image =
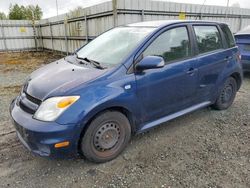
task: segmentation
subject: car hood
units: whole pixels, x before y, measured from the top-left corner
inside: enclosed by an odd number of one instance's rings
[[[23,90],[30,95],[38,99],[43,100],[50,96],[60,96],[81,84],[87,82],[96,78],[105,73],[108,70],[106,69],[103,70],[90,67],[82,66],[70,63],[64,59],[62,59],[44,66],[37,70],[32,73],[24,85]]]

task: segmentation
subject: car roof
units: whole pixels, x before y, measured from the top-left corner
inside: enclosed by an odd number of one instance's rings
[[[207,23],[220,24],[224,24],[226,23],[218,22],[211,21],[195,20],[158,20],[156,21],[150,21],[140,22],[129,24],[126,26],[133,27],[156,27],[156,28],[169,25],[179,23]]]
[[[250,25],[247,26],[241,30],[236,33],[235,35],[250,35]]]

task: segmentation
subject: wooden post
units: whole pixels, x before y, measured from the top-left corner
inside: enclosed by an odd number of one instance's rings
[[[201,21],[203,17],[202,13],[200,13],[199,18]]]
[[[44,49],[43,37],[42,33],[41,24],[39,24],[40,35],[39,36],[41,40],[41,44],[42,46],[41,45],[43,51]]]
[[[112,0],[113,10],[113,24],[115,28],[118,24],[118,20],[117,5],[117,0]]]
[[[38,50],[38,45],[37,34],[36,30],[35,21],[34,20],[32,21],[33,29],[34,36],[35,42],[35,46],[37,52]]]
[[[35,47],[37,52],[38,50],[38,46],[37,35],[36,31],[35,22],[34,12],[32,11],[31,10],[32,14],[32,20],[33,32],[35,43]]]
[[[239,30],[241,30],[242,26],[242,15],[240,15],[239,20],[240,18],[239,25]]]
[[[67,28],[67,24],[68,20],[67,22],[67,16],[64,21],[64,25],[65,39],[65,44],[66,52],[67,56],[69,52],[68,49],[68,41]]]
[[[88,37],[89,39],[88,34],[88,23],[87,16],[85,13],[84,17],[85,25],[85,38],[86,36],[85,40],[87,44],[88,42]]]
[[[144,21],[144,9],[142,9],[141,14],[141,21]]]
[[[1,30],[4,44],[4,51],[8,51],[6,40],[5,36],[4,27],[1,23]]]
[[[51,28],[51,23],[49,22],[50,33],[51,39],[52,51],[54,51],[53,37],[52,26]]]

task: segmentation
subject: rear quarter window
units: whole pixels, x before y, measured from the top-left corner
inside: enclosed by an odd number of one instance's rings
[[[225,37],[226,41],[228,47],[230,48],[235,46],[235,41],[233,36],[230,30],[227,25],[222,25],[220,26],[223,33]]]
[[[203,26],[193,26],[195,33],[198,47],[199,53],[204,53],[212,51],[223,48],[220,34],[218,28],[215,26],[201,25]]]

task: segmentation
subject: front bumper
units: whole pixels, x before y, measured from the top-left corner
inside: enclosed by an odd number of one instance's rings
[[[80,135],[79,131],[77,131],[77,125],[69,124],[71,125],[61,125],[55,122],[45,122],[37,120],[32,117],[33,115],[28,113],[24,111],[17,105],[16,100],[13,100],[10,106],[10,113],[13,125],[15,126],[18,138],[27,149],[40,156],[48,157],[53,158],[58,158],[73,157],[77,155],[78,151],[78,142]],[[54,145],[59,142],[63,142],[68,141],[70,142],[69,146],[60,148],[55,148]]]
[[[244,73],[245,72],[250,72],[250,60],[241,60]]]

